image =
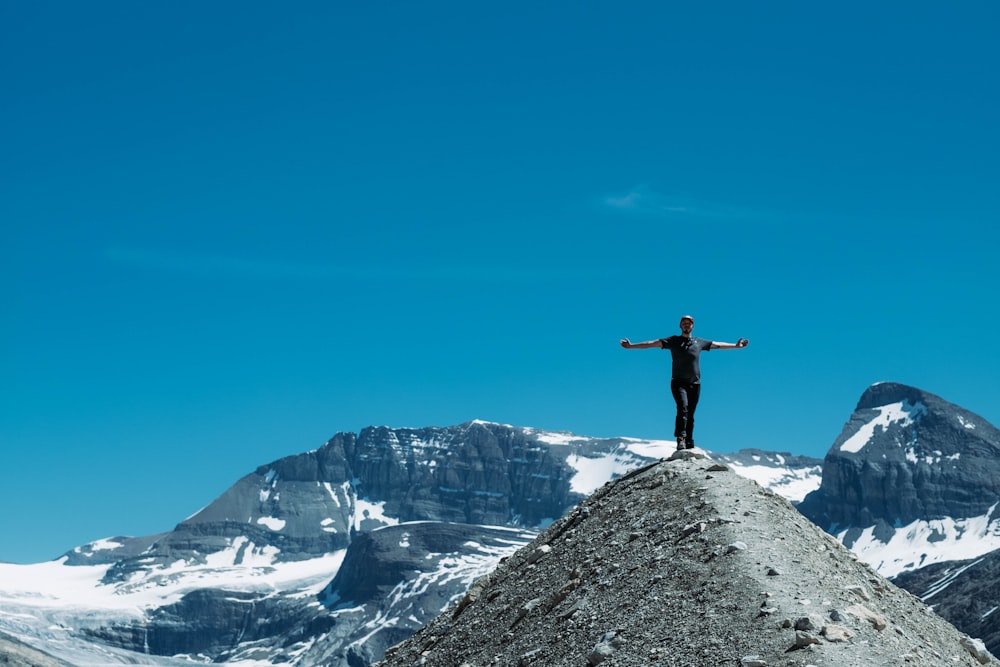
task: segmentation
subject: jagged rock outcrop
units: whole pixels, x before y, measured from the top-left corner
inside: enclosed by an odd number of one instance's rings
[[[474,422],[459,429],[389,429],[384,427],[364,429],[356,439],[345,438],[344,447],[362,493],[386,500],[386,512],[405,521],[432,520],[474,524],[532,526],[558,517],[581,496],[572,492],[569,482],[574,472],[566,462],[565,453],[531,437],[530,432],[502,425]]]
[[[721,465],[684,453],[608,484],[473,586],[467,596],[405,642],[390,649],[380,667],[506,665],[582,666],[603,664],[693,667],[728,664],[761,667],[872,665],[1000,665],[977,641],[960,633],[914,597],[882,578],[796,511],[790,503]]]

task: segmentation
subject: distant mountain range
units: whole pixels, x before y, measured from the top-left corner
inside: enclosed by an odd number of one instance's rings
[[[673,442],[625,438],[603,439],[477,421],[446,428],[400,429],[373,427],[355,433],[338,433],[320,449],[276,460],[243,477],[210,505],[160,536],[106,538],[77,548],[56,561],[31,565],[0,564],[0,630],[78,667],[124,663],[170,665],[222,660],[248,666],[277,663],[360,667],[378,660],[387,648],[409,636],[467,593],[468,587],[610,481],[674,453]],[[977,416],[913,387],[883,383],[868,388],[825,460],[754,450],[710,457],[796,503],[803,513],[889,577],[950,561],[983,556],[1000,547],[996,519],[998,430]],[[950,590],[959,591],[978,569],[970,567],[936,585],[934,603],[944,615]],[[976,626],[989,645],[991,613]]]

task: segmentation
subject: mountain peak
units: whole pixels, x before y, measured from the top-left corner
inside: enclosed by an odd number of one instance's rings
[[[872,409],[897,403],[906,402],[913,404],[920,403],[929,396],[934,396],[918,388],[893,382],[877,382],[868,387],[859,400],[856,410]]]
[[[1000,547],[1000,516],[996,512],[1000,499],[1000,431],[983,418],[922,389],[886,381],[869,386],[824,460],[822,485],[798,506],[805,515],[838,537],[887,577],[936,562],[978,555]]]

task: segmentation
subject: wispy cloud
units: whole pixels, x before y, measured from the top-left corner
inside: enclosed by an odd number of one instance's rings
[[[714,202],[702,201],[654,192],[644,185],[639,185],[625,193],[606,196],[603,200],[605,206],[624,213],[661,217],[689,217],[722,221],[735,220],[756,220],[775,216],[774,213],[748,207]]]
[[[605,198],[605,204],[613,208],[627,210],[636,210],[641,204],[642,193],[638,191],[634,190],[622,196],[610,196]]]

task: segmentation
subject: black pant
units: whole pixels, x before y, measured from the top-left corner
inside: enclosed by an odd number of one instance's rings
[[[693,445],[694,414],[699,400],[701,385],[697,383],[690,383],[678,380],[671,380],[671,392],[676,403],[675,438],[685,438],[688,445]]]

